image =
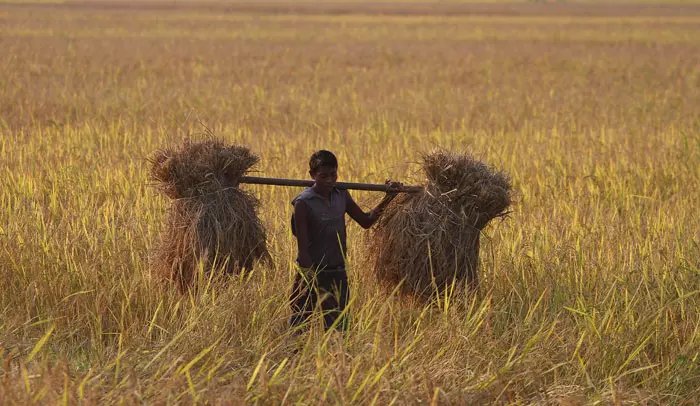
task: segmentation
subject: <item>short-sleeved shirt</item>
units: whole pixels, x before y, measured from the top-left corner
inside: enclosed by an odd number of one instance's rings
[[[309,187],[292,200],[293,206],[302,200],[307,208],[307,226],[309,242],[308,251],[314,266],[323,269],[339,269],[345,267],[346,243],[346,232],[345,215],[349,203],[353,201],[347,190],[333,188],[328,200]]]

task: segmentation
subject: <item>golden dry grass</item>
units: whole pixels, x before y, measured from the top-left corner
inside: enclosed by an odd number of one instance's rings
[[[548,9],[545,5],[482,6],[471,13],[412,12],[331,14],[270,14],[272,10],[146,7],[131,2],[130,7],[0,5],[0,243],[0,403],[266,403],[417,404],[697,404],[700,397],[700,219],[700,9],[695,6],[627,6]],[[289,335],[287,302],[295,247],[288,226],[294,188],[244,186],[263,202],[261,211],[274,263],[214,287],[205,285],[190,297],[157,289],[146,259],[165,223],[167,200],[148,184],[148,154],[202,131],[198,119],[231,143],[247,145],[262,156],[262,175],[303,178],[309,153],[322,147],[337,152],[342,180],[382,182],[386,177],[421,182],[417,164],[420,154],[436,147],[469,152],[512,176],[516,200],[510,219],[488,225],[481,238],[482,297],[476,302],[456,293],[428,306],[384,296],[367,269],[366,257],[360,251],[365,233],[353,225],[349,230],[352,328],[346,336],[314,332],[299,338]],[[364,208],[376,203],[378,195],[355,193]]]

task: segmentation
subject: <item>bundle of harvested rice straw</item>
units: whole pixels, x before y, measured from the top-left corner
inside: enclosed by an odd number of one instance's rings
[[[165,229],[153,254],[152,269],[159,275],[176,282],[182,292],[192,287],[201,268],[206,273],[219,269],[224,273],[234,273],[243,268],[251,268],[255,261],[270,262],[270,257],[266,244],[266,232],[255,212],[259,204],[257,197],[238,189],[238,179],[259,162],[259,157],[245,147],[227,145],[215,138],[202,141],[186,141],[178,147],[160,149],[150,159],[150,178],[156,188],[172,200]]]
[[[478,282],[477,270],[479,251],[479,238],[481,231],[492,219],[504,215],[511,202],[511,186],[508,178],[469,155],[437,151],[423,156],[423,169],[428,179],[423,192],[398,195],[387,208],[376,227],[368,248],[374,261],[374,273],[391,288],[401,284],[400,292],[418,296],[430,297],[455,283],[466,281],[470,289],[476,289]]]

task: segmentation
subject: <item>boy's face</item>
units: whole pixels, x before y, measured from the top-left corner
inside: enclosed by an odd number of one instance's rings
[[[337,167],[321,166],[315,171],[310,173],[311,177],[315,182],[317,188],[321,191],[330,191],[334,187],[337,180]]]

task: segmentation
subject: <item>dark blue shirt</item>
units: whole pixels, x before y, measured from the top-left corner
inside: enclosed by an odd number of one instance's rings
[[[346,232],[345,215],[348,205],[352,198],[347,190],[333,188],[328,200],[315,192],[310,187],[293,199],[292,204],[295,205],[301,202],[307,206],[307,226],[309,242],[308,251],[314,266],[327,269],[339,269],[345,267],[346,243]]]

